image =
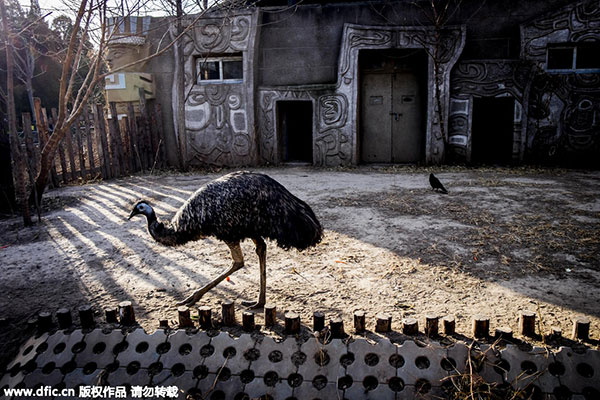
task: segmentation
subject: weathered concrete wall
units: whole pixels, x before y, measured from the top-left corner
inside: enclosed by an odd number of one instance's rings
[[[259,85],[269,86],[278,85],[298,85],[332,83],[337,81],[337,65],[344,24],[353,24],[369,26],[431,26],[429,2],[423,2],[422,8],[410,0],[388,2],[355,2],[293,7],[284,12],[280,9],[262,8],[261,39],[259,46]],[[463,59],[518,58],[520,42],[519,25],[539,15],[572,2],[568,0],[552,0],[546,1],[534,0],[482,2],[478,0],[463,0],[459,8],[453,10],[447,25],[466,25],[467,32]]]
[[[459,62],[452,73],[451,90],[452,94],[449,139],[449,151],[454,161],[469,162],[471,158],[471,129],[473,98],[478,97],[495,97],[510,96],[515,99],[513,146],[513,161],[593,164],[598,156],[600,148],[600,136],[598,122],[600,118],[600,77],[599,73],[581,73],[577,71],[566,73],[547,72],[546,64],[547,48],[549,44],[574,44],[586,41],[600,41],[600,1],[580,1],[537,18],[521,26],[520,60],[472,60]]]
[[[186,38],[186,134],[190,164],[241,165],[279,161],[276,103],[282,100],[310,100],[313,105],[313,162],[317,165],[346,165],[359,163],[358,92],[358,51],[365,49],[423,48],[428,54],[428,77],[424,163],[438,163],[452,160],[469,161],[472,102],[475,97],[511,96],[515,98],[513,160],[520,161],[541,158],[556,158],[557,149],[567,149],[569,154],[590,153],[597,148],[598,92],[598,74],[578,74],[560,76],[534,73],[543,69],[545,45],[559,37],[570,41],[589,40],[580,33],[597,28],[598,1],[588,1],[586,6],[567,0],[531,0],[484,3],[474,0],[463,1],[452,13],[447,23],[458,35],[449,34],[440,45],[450,55],[440,63],[437,86],[435,82],[432,34],[436,31],[431,23],[429,5],[406,1],[374,3],[355,2],[327,4],[305,4],[294,7],[265,7],[236,11],[232,14],[212,14],[202,19]],[[245,82],[236,84],[192,84],[193,57],[211,52],[221,54],[243,52]],[[151,62],[149,69],[155,74],[156,88],[160,102],[174,107],[164,107],[166,140],[170,163],[175,164],[177,150],[174,130],[175,90],[175,57],[170,51]],[[167,26],[163,20],[152,20],[163,27],[154,31],[154,43],[158,43]],[[417,29],[423,32],[412,39],[407,39],[407,32]],[[435,87],[440,89],[440,112]],[[555,20],[568,28],[556,28]]]
[[[521,27],[522,46],[521,48],[522,58],[532,63],[534,69],[527,100],[529,118],[527,122],[528,139],[527,144],[528,155],[531,160],[542,162],[566,162],[599,165],[600,145],[600,68],[592,73],[554,73],[546,70],[546,49],[549,44],[562,43],[574,45],[579,43],[600,41],[600,1],[580,1],[575,4],[540,17]]]
[[[256,164],[256,144],[254,116],[255,61],[254,48],[257,32],[257,10],[241,10],[234,13],[213,12],[196,21],[194,16],[187,17],[183,23],[184,28],[194,22],[194,26],[184,37],[185,107],[186,130],[185,135],[189,165],[221,165],[236,166]],[[171,49],[161,56],[154,59],[149,67],[155,75],[158,101],[163,105],[165,124],[164,128],[170,164],[177,165],[178,154],[176,121],[178,72],[176,66],[176,52]],[[195,58],[214,55],[225,56],[230,54],[242,54],[244,78],[242,82],[229,83],[223,82],[196,82]],[[175,37],[173,31],[167,32],[174,27],[167,19],[155,19],[153,22],[155,51],[159,49],[159,42],[163,47]]]
[[[521,61],[493,60],[472,60],[458,63],[452,72],[451,83],[451,94],[449,119],[448,146],[449,160],[456,162],[470,162],[472,146],[472,120],[473,100],[477,97],[502,97],[509,96],[515,99],[515,105],[513,125],[513,142],[512,161],[522,161],[525,153],[526,137],[526,126],[527,116],[524,107],[526,100],[525,96],[531,76],[531,66]]]
[[[440,117],[436,110],[439,90],[439,100],[443,115],[448,116],[450,70],[458,58],[464,45],[465,32],[463,27],[449,27],[439,32],[440,38],[436,38],[434,29],[426,27],[387,27],[346,24],[343,31],[335,89],[330,93],[318,95],[318,92],[330,89],[323,85],[310,89],[295,91],[290,87],[261,90],[260,114],[267,123],[262,126],[260,136],[266,144],[262,146],[262,159],[269,162],[277,162],[277,140],[275,108],[274,103],[276,99],[287,99],[289,92],[313,99],[313,121],[317,121],[313,135],[313,149],[314,165],[349,165],[359,163],[358,135],[359,93],[358,87],[359,69],[358,60],[360,51],[368,49],[425,49],[429,57],[427,74],[429,83],[427,95],[425,142],[425,163],[440,163],[444,157],[443,137],[446,130],[447,119]],[[439,43],[439,53],[434,58],[434,47]]]

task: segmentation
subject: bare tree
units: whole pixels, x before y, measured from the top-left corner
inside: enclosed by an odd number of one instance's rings
[[[445,144],[447,140],[446,127],[446,116],[444,113],[442,94],[442,88],[444,83],[443,68],[443,64],[447,61],[444,52],[444,30],[453,16],[460,7],[462,0],[429,0],[425,1],[416,1],[415,3],[421,10],[426,19],[433,27],[432,48],[424,47],[432,61],[434,83],[433,87],[437,113],[440,123],[440,128],[442,138]]]
[[[105,52],[113,34],[118,31],[118,25],[109,31],[106,22],[109,11],[104,0],[81,0],[79,7],[69,34],[69,42],[62,59],[62,74],[60,80],[58,115],[53,132],[41,152],[40,167],[31,196],[32,201],[37,195],[37,200],[41,201],[60,141],[71,127],[78,119],[94,92],[98,84],[104,81],[105,77],[116,72],[124,70],[163,54],[176,44],[188,31],[192,29],[209,9],[204,9],[191,20],[168,44],[146,57],[121,66],[108,72],[102,72]],[[239,0],[231,1],[227,0],[222,3],[216,2],[210,7],[225,7],[229,9],[241,4]],[[120,8],[122,12],[142,9],[145,3],[136,0],[133,5]],[[76,79],[82,70],[84,58],[88,59],[86,63],[87,72],[80,77],[81,81],[76,84]],[[95,40],[95,46],[89,49],[85,45],[92,36]]]

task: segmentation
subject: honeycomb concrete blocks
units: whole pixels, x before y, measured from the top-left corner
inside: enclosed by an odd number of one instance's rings
[[[561,347],[558,352],[554,353],[554,362],[549,365],[549,372],[559,378],[561,393],[580,393],[590,398],[596,398],[600,399],[600,352],[588,350],[584,352],[577,352],[568,347]]]
[[[127,334],[122,341],[115,344],[112,351],[117,355],[116,360],[121,367],[142,368],[147,369],[153,364],[158,362],[161,355],[167,352],[170,348],[171,344],[167,342],[167,336],[163,330],[156,330],[153,334],[149,335],[141,329],[135,329],[134,331]]]
[[[84,339],[84,333],[80,330],[75,330],[71,332],[58,331],[48,337],[46,343],[47,347],[46,350],[40,353],[35,360],[37,366],[43,367],[52,364],[64,371],[69,371],[77,367],[74,361],[76,354],[80,353],[87,345]]]
[[[501,365],[498,356],[498,350],[495,346],[484,343],[479,345],[477,344],[471,346],[470,357],[471,366],[467,363],[464,370],[460,372],[468,372],[472,369],[474,373],[476,373],[483,378],[483,380],[490,383],[501,384],[505,381],[503,377],[504,370],[500,368]]]
[[[378,382],[387,382],[392,377],[396,376],[398,364],[396,360],[398,359],[396,346],[386,339],[383,339],[376,343],[371,343],[364,340],[358,340],[349,343],[348,350],[348,354],[353,362],[348,361],[347,373],[359,382],[364,382],[366,377],[375,377]]]
[[[34,336],[27,340],[21,347],[19,351],[18,355],[13,361],[8,364],[7,369],[9,371],[16,366],[14,365],[23,366],[35,359],[38,354],[41,350],[47,346],[48,333],[44,333],[38,336]]]
[[[271,370],[276,370],[283,377],[289,377],[290,375],[298,372],[299,360],[305,360],[305,357],[297,357],[300,353],[300,347],[295,338],[289,337],[283,342],[276,342],[272,337],[265,337],[257,342],[253,352],[246,356],[252,355],[254,357],[248,357],[252,363],[251,367],[257,377],[264,377],[267,372]]]
[[[561,385],[558,378],[549,373],[549,366],[553,359],[552,354],[544,348],[536,347],[526,353],[517,346],[509,345],[500,352],[501,365],[506,368],[505,377],[506,381],[519,390],[524,390],[527,386],[532,385],[539,387],[550,387],[555,388]]]
[[[78,368],[84,368],[92,359],[99,369],[103,369],[114,363],[116,356],[114,352],[115,347],[124,340],[125,335],[119,330],[109,330],[95,329],[85,336],[85,341],[86,345],[84,349],[75,356],[75,362]]]
[[[469,348],[467,344],[463,342],[457,342],[446,347],[446,361],[443,366],[444,370],[446,371],[448,376],[453,376],[461,372],[466,370],[468,354],[469,354]]]
[[[165,369],[170,369],[175,368],[180,371],[182,364],[184,371],[191,371],[200,364],[198,360],[202,349],[210,343],[211,339],[206,332],[197,332],[193,333],[180,329],[169,335],[168,340],[170,345],[166,353],[161,355],[160,360]]]
[[[541,394],[550,398],[600,399],[600,352],[591,349],[562,347],[558,350],[538,347],[456,341],[441,343],[413,339],[397,344],[382,336],[369,335],[369,339],[361,338],[334,339],[326,343],[308,335],[290,336],[278,340],[256,332],[235,337],[223,331],[161,330],[148,334],[140,329],[59,331],[34,337],[26,341],[0,380],[0,388],[31,388],[46,386],[70,388],[98,385],[123,386],[174,386],[178,388],[179,398],[184,399],[190,394],[205,398],[255,398],[267,395],[274,399],[307,398],[384,399],[445,398],[444,388],[452,384],[450,380],[471,371],[487,382]]]

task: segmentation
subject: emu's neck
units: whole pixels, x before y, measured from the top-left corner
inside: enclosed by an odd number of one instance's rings
[[[174,228],[170,222],[163,222],[158,220],[154,211],[147,215],[148,226],[148,230],[154,240],[165,245],[169,246],[173,246],[185,243],[188,240],[184,240],[183,236]]]
[[[150,228],[151,224],[155,222],[157,222],[157,217],[155,212],[153,211],[155,210],[151,210],[151,213],[148,215],[146,215],[147,219],[148,227],[149,230]]]

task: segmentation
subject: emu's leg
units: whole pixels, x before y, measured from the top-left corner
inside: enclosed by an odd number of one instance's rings
[[[217,285],[228,276],[240,269],[244,266],[243,254],[241,250],[239,242],[226,242],[230,249],[233,260],[233,265],[228,270],[212,281],[200,289],[196,290],[193,294],[181,302],[177,303],[178,306],[182,305],[186,305],[190,306],[194,304],[206,293],[210,290]]]
[[[258,300],[256,303],[248,302],[242,302],[243,305],[253,309],[263,307],[266,302],[266,248],[267,248],[266,244],[262,238],[253,239],[256,246],[256,252],[259,258],[260,276],[260,290]]]

